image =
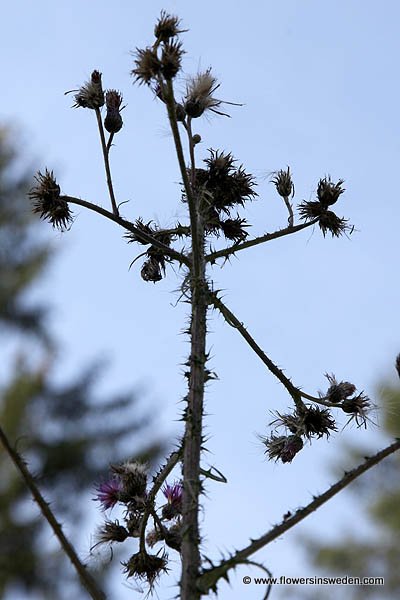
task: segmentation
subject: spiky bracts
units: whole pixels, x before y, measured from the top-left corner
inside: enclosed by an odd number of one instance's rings
[[[352,226],[348,224],[348,220],[338,217],[333,211],[328,210],[329,206],[333,205],[345,191],[343,187],[343,180],[339,180],[337,183],[333,183],[330,177],[327,176],[319,180],[317,191],[317,201],[303,201],[298,207],[300,218],[309,221],[317,220],[319,226],[324,236],[329,231],[333,237],[339,237],[347,232],[352,232]]]
[[[46,169],[44,174],[39,171],[35,178],[36,183],[31,189],[28,195],[32,202],[33,206],[33,212],[39,214],[41,219],[46,220],[61,231],[65,230],[73,220],[72,214],[69,208],[67,201],[60,196],[60,187],[57,182],[52,171]]]

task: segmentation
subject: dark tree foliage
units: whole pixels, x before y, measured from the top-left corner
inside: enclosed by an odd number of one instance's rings
[[[79,539],[78,534],[87,514],[88,498],[94,495],[94,485],[107,468],[111,456],[116,461],[131,458],[152,462],[160,450],[160,445],[150,433],[148,445],[131,444],[134,438],[142,439],[151,421],[136,407],[137,399],[129,392],[110,398],[99,398],[95,391],[95,382],[99,380],[105,365],[91,365],[65,384],[53,383],[57,365],[54,354],[55,344],[46,327],[47,307],[31,304],[26,294],[43,272],[50,257],[49,247],[40,239],[40,227],[33,218],[26,202],[29,178],[22,174],[7,129],[0,129],[0,327],[3,339],[11,339],[5,334],[14,334],[17,348],[11,372],[0,380],[0,423],[11,439],[17,441],[17,450],[23,453],[43,493],[61,522],[74,523],[68,532],[72,539]],[[6,454],[0,452],[0,598],[30,597],[55,600],[72,597],[74,574],[32,502],[25,485]],[[107,564],[101,567],[106,584]]]

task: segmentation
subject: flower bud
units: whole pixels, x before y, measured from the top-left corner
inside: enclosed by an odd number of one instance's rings
[[[122,97],[121,93],[115,90],[109,90],[106,94],[106,105],[107,113],[104,122],[105,129],[110,133],[117,133],[122,128],[123,122],[120,112],[121,108],[122,101]]]
[[[282,170],[277,171],[272,178],[271,182],[275,184],[276,189],[279,195],[284,198],[287,198],[294,194],[294,185],[291,177],[290,168],[288,167],[286,171]]]
[[[94,70],[91,75],[91,79],[80,88],[75,96],[75,102],[74,107],[76,108],[80,107],[92,109],[100,109],[104,104],[104,92],[102,86],[102,75],[98,70]]]

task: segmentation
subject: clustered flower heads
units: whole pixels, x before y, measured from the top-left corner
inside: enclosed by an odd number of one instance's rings
[[[236,167],[234,157],[230,154],[209,149],[210,156],[203,161],[208,165],[206,169],[197,168],[195,174],[194,191],[202,197],[204,223],[206,232],[218,235],[221,230],[226,238],[237,242],[245,239],[248,234],[246,230],[248,226],[245,219],[239,217],[231,218],[231,211],[239,207],[243,207],[246,201],[253,199],[257,194],[254,189],[256,184],[252,175],[247,173],[242,166]],[[182,200],[187,201],[184,193]],[[224,215],[230,217],[225,220]]]
[[[142,542],[146,541],[147,547],[152,548],[158,543],[163,543],[168,547],[180,552],[182,540],[182,524],[181,520],[182,506],[182,486],[180,482],[175,482],[171,485],[165,482],[162,492],[168,503],[161,506],[157,516],[154,499],[149,496],[146,465],[133,461],[128,461],[123,463],[111,466],[111,475],[109,479],[100,483],[96,488],[96,499],[100,504],[103,511],[108,511],[119,505],[124,507],[123,525],[118,519],[114,520],[106,519],[102,526],[97,530],[95,547],[102,544],[110,545],[124,542],[128,539],[141,539],[139,551],[132,555],[126,562],[122,563],[128,577],[134,577],[140,581],[146,581],[151,587],[156,579],[162,572],[167,570],[167,556],[166,552],[151,554]],[[146,532],[149,514],[153,517],[154,528]]]
[[[330,177],[328,176],[321,179],[318,184],[317,191],[318,201],[303,201],[298,208],[300,217],[306,221],[310,221],[317,219],[320,228],[324,236],[329,231],[333,237],[338,237],[348,231],[352,232],[352,228],[346,219],[340,218],[332,211],[327,208],[337,202],[340,196],[345,191],[343,187],[343,180],[339,180],[337,183],[333,183]]]
[[[30,190],[28,195],[33,204],[33,212],[39,214],[41,218],[48,221],[55,227],[62,231],[66,229],[73,219],[72,214],[69,208],[68,202],[60,196],[60,187],[57,183],[55,178],[53,172],[46,169],[44,174],[39,171],[35,178],[36,184]]]
[[[356,394],[356,385],[345,381],[339,382],[333,374],[325,374],[330,384],[330,385],[325,395],[320,391],[320,397],[328,401],[347,414],[351,415],[347,423],[354,420],[358,427],[364,426],[366,429],[367,421],[370,421],[368,414],[376,408],[367,395],[362,392]]]

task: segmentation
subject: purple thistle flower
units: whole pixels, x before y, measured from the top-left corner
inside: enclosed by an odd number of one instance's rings
[[[168,504],[176,505],[180,505],[182,501],[183,488],[180,482],[176,482],[172,485],[166,484],[165,485],[162,490],[162,491],[168,502]]]
[[[106,510],[115,506],[119,500],[122,489],[122,484],[121,480],[117,477],[112,478],[99,484],[96,488],[98,493],[95,499],[99,501],[102,506],[102,510]]]

